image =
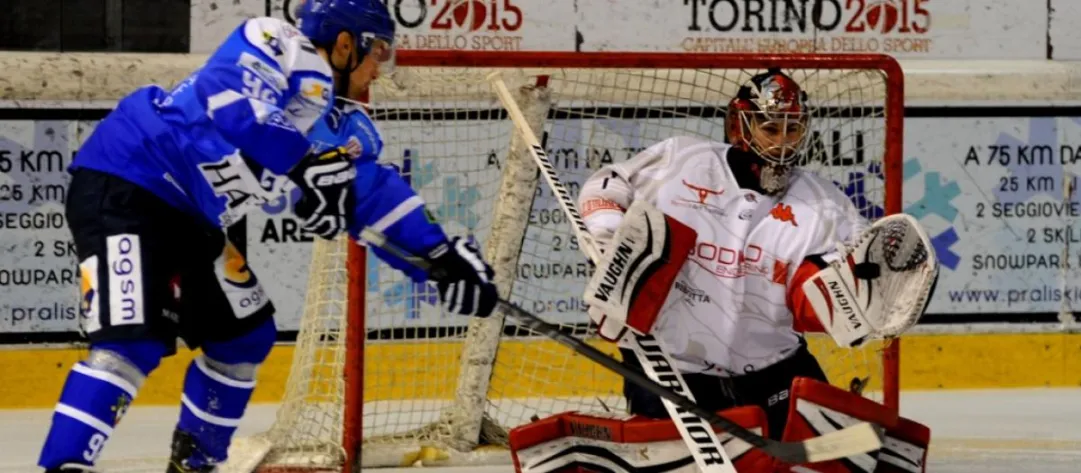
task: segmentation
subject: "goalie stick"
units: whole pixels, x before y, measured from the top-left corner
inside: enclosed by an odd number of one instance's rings
[[[579,339],[560,330],[558,326],[550,323],[500,297],[496,305],[525,326],[558,342],[656,395],[671,402],[683,410],[702,418],[773,457],[788,463],[814,463],[838,459],[876,450],[882,447],[882,436],[870,423],[860,423],[840,430],[799,442],[785,442],[764,438],[729,420],[700,406],[683,396],[671,390],[638,371],[626,366],[621,362]],[[389,242],[385,235],[366,227],[360,234],[362,240],[426,271],[430,268],[430,262],[422,257],[410,254]]]

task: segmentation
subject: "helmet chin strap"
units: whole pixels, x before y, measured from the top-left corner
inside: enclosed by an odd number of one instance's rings
[[[329,62],[332,69],[339,77],[335,81],[335,97],[347,97],[352,73],[362,64],[363,59],[360,55],[360,49],[355,47],[357,60],[354,60],[353,54],[349,54],[344,68],[339,68],[334,62],[331,54]],[[333,53],[333,46],[329,51]],[[358,42],[354,41],[354,45],[356,46]]]

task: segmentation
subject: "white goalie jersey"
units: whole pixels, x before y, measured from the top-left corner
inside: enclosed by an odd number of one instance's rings
[[[800,346],[798,319],[815,315],[794,314],[790,308],[795,272],[809,255],[821,255],[828,261],[837,254],[837,242],[849,242],[869,226],[846,195],[830,181],[806,171],[793,170],[787,192],[774,196],[740,188],[727,160],[730,145],[691,137],[677,137],[655,144],[628,161],[604,167],[586,181],[579,198],[586,226],[603,248],[618,227],[631,202],[642,199],[695,230],[699,236],[694,248],[680,271],[652,333],[663,341],[683,372],[707,372],[719,376],[737,375],[765,368],[791,355]]]

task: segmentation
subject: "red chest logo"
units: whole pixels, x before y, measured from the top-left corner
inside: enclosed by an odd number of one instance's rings
[[[711,195],[718,196],[723,194],[724,190],[722,189],[714,190],[697,186],[686,182],[686,180],[682,180],[682,184],[691,190],[697,193],[698,201],[701,204],[705,204],[707,199]]]
[[[778,203],[772,210],[771,208],[769,215],[773,218],[781,222],[791,223],[794,227],[798,227],[794,214],[790,205],[786,205],[782,203]]]

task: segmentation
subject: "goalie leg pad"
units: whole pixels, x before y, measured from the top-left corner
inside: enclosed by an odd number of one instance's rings
[[[628,473],[643,470],[692,473],[698,470],[690,451],[672,421],[606,413],[579,413],[571,412],[556,415],[510,430],[510,444],[516,473],[555,473],[593,471],[610,471],[616,473]],[[739,473],[771,473],[774,467],[774,461],[761,451],[715,428],[719,440]],[[725,409],[718,414],[760,435],[767,435],[765,413],[755,406]]]
[[[676,278],[697,241],[697,232],[644,201],[635,201],[627,210],[592,278],[587,285],[583,298],[590,306],[589,315],[598,328],[598,334],[606,340],[616,341],[622,338],[628,328],[642,334],[649,334],[658,318]]]
[[[861,422],[868,422],[888,429],[895,428],[899,421],[898,415],[882,405],[853,393],[842,390],[826,383],[806,378],[798,378],[793,381],[789,411],[789,419],[782,439],[786,441],[800,441],[830,433]],[[871,473],[879,471],[879,452],[870,452],[839,460],[806,465],[814,471],[822,473]]]

